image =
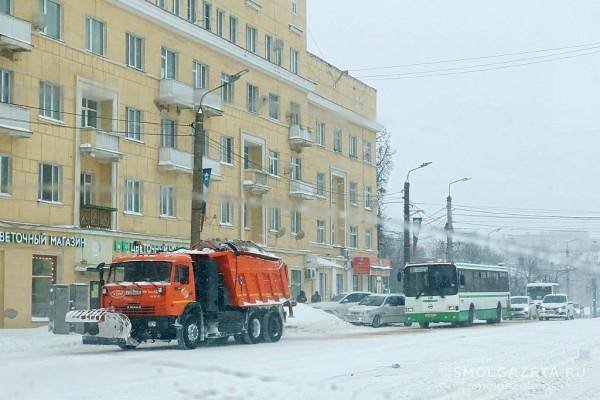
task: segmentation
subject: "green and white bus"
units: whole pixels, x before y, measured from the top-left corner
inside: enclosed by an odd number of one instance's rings
[[[405,325],[409,326],[416,322],[423,328],[428,327],[430,323],[447,322],[455,325],[470,326],[475,319],[485,320],[489,323],[497,323],[501,321],[503,312],[508,316],[510,295],[509,288],[509,276],[507,267],[498,266],[441,262],[442,263],[407,264],[402,275],[405,298]]]

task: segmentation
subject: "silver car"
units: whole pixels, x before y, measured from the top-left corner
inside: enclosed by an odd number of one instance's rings
[[[357,304],[364,298],[370,295],[370,292],[362,292],[347,292],[341,293],[335,296],[329,301],[314,303],[310,304],[314,308],[319,309],[334,315],[340,318],[343,318],[349,308]]]
[[[515,319],[520,318],[532,320],[538,318],[537,308],[532,299],[528,296],[512,296],[510,299],[510,306],[511,304],[509,319]]]
[[[373,294],[360,301],[358,305],[353,306],[349,308],[344,319],[353,324],[359,324],[370,325],[375,328],[387,324],[404,322],[405,306],[405,300],[404,296],[397,294]]]

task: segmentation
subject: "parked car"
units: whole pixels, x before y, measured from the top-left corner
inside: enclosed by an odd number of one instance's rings
[[[372,294],[369,292],[363,292],[360,291],[356,292],[347,292],[341,293],[333,297],[330,301],[315,303],[311,304],[313,308],[322,310],[335,315],[341,318],[344,316],[349,308],[359,303],[363,299]]]
[[[574,319],[575,315],[573,306],[573,302],[569,301],[567,294],[549,294],[544,297],[539,310],[539,320],[548,320],[553,318],[566,319],[564,320]]]
[[[386,324],[396,323],[400,323],[404,322],[405,312],[405,300],[404,296],[396,294],[373,294],[360,301],[358,305],[353,306],[349,308],[345,318],[348,322],[358,325],[360,324],[369,325],[376,328]]]
[[[511,307],[510,312],[509,319],[514,319],[518,318],[529,319],[529,320],[538,318],[537,308],[530,296],[515,296],[510,298],[510,303]]]

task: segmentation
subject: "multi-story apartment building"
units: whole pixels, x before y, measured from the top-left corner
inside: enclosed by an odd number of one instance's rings
[[[26,327],[45,322],[48,310],[48,289],[52,283],[87,282],[96,278],[89,267],[122,254],[190,246],[193,123],[201,96],[224,83],[223,88],[204,96],[206,144],[203,166],[212,170],[205,196],[208,208],[202,237],[253,240],[284,259],[289,267],[293,294],[304,288],[308,296],[317,289],[325,299],[342,290],[378,288],[383,277],[352,274],[352,257],[376,257],[375,163],[376,91],[306,50],[306,0],[0,0],[0,327]],[[231,76],[244,68],[249,71],[235,83],[228,83]]]

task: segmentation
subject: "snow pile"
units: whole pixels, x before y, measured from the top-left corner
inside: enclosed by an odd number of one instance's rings
[[[294,309],[294,317],[287,320],[286,327],[287,333],[293,336],[319,334],[329,334],[333,335],[349,331],[354,332],[363,330],[366,328],[354,326],[347,322],[331,314],[304,304],[298,304]]]
[[[54,335],[48,331],[48,327],[41,327],[30,329],[0,329],[0,351],[3,353],[27,353],[34,352],[38,353],[52,350],[69,348],[76,349],[81,346],[81,335]]]

